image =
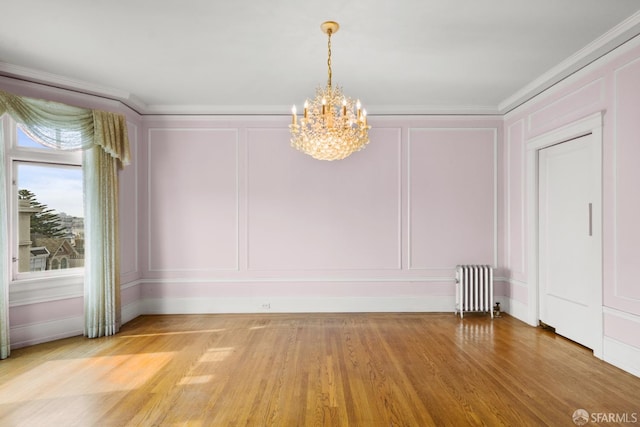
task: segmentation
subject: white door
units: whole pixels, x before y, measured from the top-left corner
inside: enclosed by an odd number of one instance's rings
[[[601,309],[598,294],[602,292],[601,275],[601,227],[600,223],[601,201],[601,186],[599,144],[591,134],[539,150],[539,219],[539,315],[542,322],[555,328],[557,333],[592,349],[601,338],[598,325]]]

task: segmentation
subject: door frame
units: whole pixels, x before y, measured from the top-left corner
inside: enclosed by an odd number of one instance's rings
[[[539,323],[539,279],[538,275],[539,263],[539,251],[538,232],[539,216],[538,197],[539,151],[544,148],[573,139],[591,134],[598,146],[596,162],[597,186],[595,190],[596,197],[600,199],[593,204],[601,208],[594,210],[594,225],[600,228],[599,263],[596,267],[597,273],[600,279],[600,292],[596,293],[596,311],[594,315],[596,319],[596,338],[593,350],[594,356],[603,359],[603,313],[602,234],[602,181],[603,111],[594,114],[528,140],[526,144],[527,218],[528,285],[528,309],[527,322],[536,327]]]

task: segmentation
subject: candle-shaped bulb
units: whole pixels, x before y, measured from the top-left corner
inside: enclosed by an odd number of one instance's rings
[[[308,109],[309,105],[308,100],[305,100],[304,107],[304,112],[303,110],[304,118],[307,119],[308,117]]]
[[[325,115],[326,113],[326,99],[324,98],[322,98],[322,115]]]
[[[342,116],[346,117],[347,111],[347,105],[346,98],[343,98],[342,105]]]
[[[366,109],[363,109],[362,112],[363,122],[364,126],[367,126],[367,114]]]
[[[292,124],[295,125],[297,124],[297,110],[295,105],[294,104],[291,110],[292,112]]]
[[[357,110],[357,120],[360,121],[362,117],[361,114],[362,113],[361,109],[361,105],[360,100],[357,100],[356,106]]]

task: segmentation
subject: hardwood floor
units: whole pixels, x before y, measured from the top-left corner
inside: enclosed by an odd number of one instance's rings
[[[142,316],[125,325],[117,336],[91,340],[81,336],[12,351],[11,358],[0,362],[0,426],[323,426],[464,426],[468,425],[507,426],[573,426],[572,413],[581,407],[591,413],[614,413],[640,416],[640,379],[594,358],[589,350],[540,328],[532,328],[508,316],[492,320],[487,316],[468,316],[461,320],[453,314],[295,314]]]

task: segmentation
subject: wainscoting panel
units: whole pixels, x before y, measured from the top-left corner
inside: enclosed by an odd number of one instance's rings
[[[401,269],[401,145],[399,129],[377,128],[371,131],[371,142],[366,148],[341,161],[318,161],[290,147],[288,129],[247,129],[247,207],[248,267],[249,271],[287,270],[306,271],[382,269]]]
[[[493,128],[411,128],[409,132],[408,202],[409,222],[409,269],[440,269],[451,270],[458,264],[496,264],[496,173],[497,131]]]
[[[37,344],[75,336],[82,335],[84,326],[84,318],[81,314],[80,316],[49,320],[42,322],[15,326],[10,329],[11,348],[14,349]]]
[[[614,231],[615,237],[614,286],[605,297],[605,305],[636,313],[640,313],[640,288],[638,278],[638,251],[640,239],[640,192],[638,188],[640,181],[640,169],[637,164],[640,157],[640,145],[638,137],[640,133],[640,126],[638,102],[640,98],[640,59],[636,59],[615,70],[615,118],[613,143],[614,159]]]
[[[517,280],[526,280],[525,262],[526,254],[526,242],[525,238],[526,232],[525,211],[525,160],[524,120],[520,120],[508,127],[507,134],[506,148],[507,156],[507,218],[506,222],[507,228],[507,264],[511,277]]]
[[[604,333],[605,337],[604,346],[605,360],[640,377],[640,316],[605,307],[604,312]]]
[[[10,337],[12,349],[78,335],[82,335],[84,322],[83,313],[83,297],[65,299],[10,307]]]
[[[127,122],[131,152],[133,160],[130,165],[126,165],[123,169],[119,171],[119,218],[120,258],[121,262],[120,269],[121,277],[123,282],[127,282],[139,278],[138,247],[138,202],[139,198],[138,187],[138,177],[137,159],[138,137],[139,128],[135,123]]]
[[[148,227],[148,254],[149,271],[205,271],[238,270],[238,190],[237,173],[238,151],[238,129],[175,129],[150,129],[148,133],[148,204],[149,219],[141,224]]]
[[[433,279],[435,280],[410,282],[380,281],[314,281],[294,280],[288,281],[220,282],[168,280],[143,282],[142,287],[143,313],[152,314],[195,313],[249,313],[262,312],[266,313],[301,312],[451,312],[453,317],[454,307],[454,290],[453,281]]]

